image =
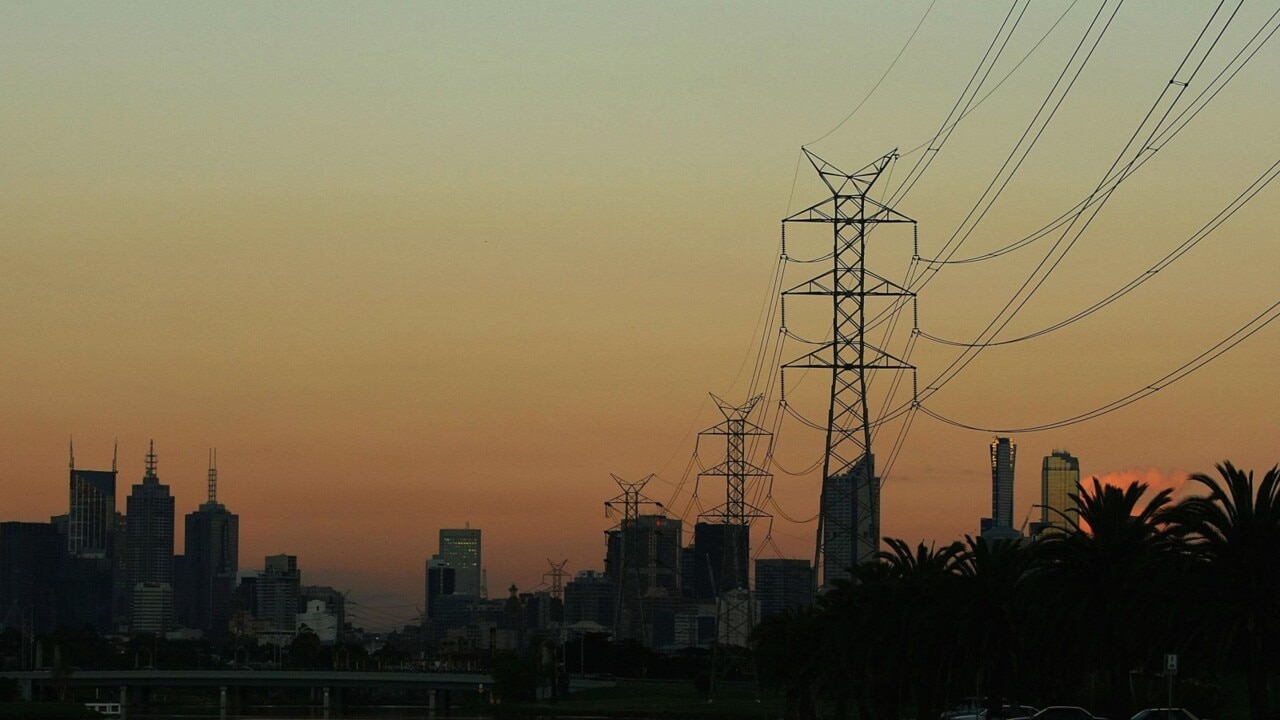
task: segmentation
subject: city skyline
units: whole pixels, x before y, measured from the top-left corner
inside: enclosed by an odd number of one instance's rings
[[[647,490],[688,524],[723,491],[683,481],[697,432],[717,421],[708,391],[737,404],[749,395],[758,325],[779,251],[778,220],[822,194],[798,146],[852,170],[898,147],[905,157],[889,180],[895,186],[960,94],[1007,8],[918,3],[866,8],[541,5],[537,8],[394,7],[370,12],[324,3],[302,18],[287,8],[6,6],[0,9],[1,92],[14,104],[2,122],[14,148],[0,181],[4,238],[0,282],[8,380],[0,391],[0,477],[8,519],[39,521],[67,512],[66,442],[74,436],[78,467],[107,470],[119,437],[116,505],[145,472],[146,441],[154,436],[178,515],[203,502],[209,447],[219,447],[219,500],[240,517],[240,567],[283,553],[297,556],[309,583],[362,588],[389,604],[421,604],[423,566],[442,527],[481,527],[490,590],[540,586],[546,558],[569,558],[568,570],[603,569],[604,502],[616,492],[610,476],[658,475]],[[1271,303],[1280,208],[1273,186],[1140,290],[1046,340],[990,349],[931,402],[939,413],[979,427],[1018,427],[1068,417],[1143,387],[1209,347]],[[1145,270],[1220,210],[1280,155],[1272,41],[1193,122],[1121,188],[1009,333],[1032,332],[1086,307]],[[1124,7],[1034,152],[965,250],[987,252],[1042,226],[1092,191],[1213,10]],[[1007,433],[1030,459],[1067,446],[1081,458],[1081,477],[1148,478],[1165,488],[1224,459],[1261,471],[1273,466],[1280,426],[1261,399],[1280,345],[1273,325],[1182,382],[1099,420],[1043,433]],[[916,191],[894,206],[919,221],[921,255],[939,250],[1004,160],[1094,12],[1064,3],[1032,4],[994,77],[1001,77],[1044,36],[1044,44],[959,126]],[[990,506],[989,431],[963,431],[921,416],[886,481],[881,500],[882,535],[943,543],[976,532]],[[1035,248],[984,264],[947,268],[920,295],[920,327],[940,337],[971,340],[1042,256]],[[807,520],[818,510],[819,479],[775,470],[772,539],[783,557],[812,559],[814,532]],[[814,433],[789,419],[778,436],[778,464],[798,473],[822,454]],[[1204,69],[1213,74],[1265,18],[1259,8],[1243,8]],[[1039,496],[1039,477],[1026,462],[1014,485],[1015,526]],[[797,414],[823,419],[816,379],[788,387]],[[922,389],[956,353],[921,341]]]

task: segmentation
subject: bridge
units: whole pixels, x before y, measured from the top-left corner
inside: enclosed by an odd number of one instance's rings
[[[209,670],[76,670],[57,672],[47,670],[0,672],[1,678],[13,678],[19,683],[23,700],[52,698],[74,689],[97,689],[117,694],[123,707],[148,707],[153,690],[217,688],[219,705],[222,710],[248,711],[255,690],[307,690],[315,703],[326,710],[343,708],[348,691],[402,692],[420,698],[427,708],[446,710],[453,704],[486,700],[492,689],[493,679],[489,673],[462,673],[381,671],[213,669]],[[569,692],[591,688],[613,686],[616,681],[575,677],[570,680]]]
[[[103,689],[113,693],[118,691],[121,704],[126,707],[145,707],[149,705],[152,691],[160,689],[217,688],[220,708],[226,711],[229,706],[242,711],[250,707],[253,689],[289,690],[306,690],[326,709],[343,707],[345,691],[358,690],[402,691],[423,698],[426,707],[446,709],[455,701],[483,699],[492,690],[492,675],[485,673],[446,673],[428,672],[228,669],[222,670],[95,670],[3,672],[0,676],[18,680],[24,700],[51,698],[72,689]],[[585,681],[588,685],[609,683]]]

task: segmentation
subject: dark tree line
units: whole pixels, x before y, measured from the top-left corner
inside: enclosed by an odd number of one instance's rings
[[[810,609],[769,618],[759,625],[754,638],[761,679],[786,692],[789,719],[856,716],[862,720],[934,719],[952,702],[964,696],[982,696],[992,708],[1008,702],[1081,705],[1113,720],[1126,720],[1140,707],[1164,704],[1163,658],[1167,652],[1180,655],[1176,695],[1186,705],[1218,719],[1234,693],[1246,694],[1250,720],[1274,720],[1272,694],[1280,668],[1280,469],[1273,468],[1259,481],[1227,462],[1218,466],[1219,478],[1198,474],[1190,479],[1207,492],[1173,503],[1168,489],[1153,494],[1143,482],[1117,489],[1092,480],[1071,496],[1080,514],[1068,518],[1071,528],[1027,542],[967,538],[942,548],[916,547],[892,538],[875,560],[853,568],[851,581],[837,581]]]

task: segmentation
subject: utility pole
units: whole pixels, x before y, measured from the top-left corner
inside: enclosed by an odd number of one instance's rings
[[[867,341],[869,301],[891,297],[896,304],[915,294],[871,271],[865,263],[868,236],[878,224],[916,222],[867,196],[873,185],[896,155],[895,150],[854,173],[846,173],[803,148],[804,153],[832,195],[784,219],[782,227],[795,223],[822,223],[832,226],[831,269],[782,293],[786,295],[830,297],[832,313],[830,339],[803,356],[785,364],[783,368],[820,369],[830,371],[830,389],[815,556],[815,585],[828,585],[837,578],[848,578],[850,568],[874,556],[880,544],[880,479],[876,474],[872,442],[872,424],[867,398],[868,376],[872,370],[915,371],[914,366]]]
[[[748,582],[750,553],[749,527],[753,519],[770,517],[767,513],[746,501],[748,481],[772,477],[767,471],[749,461],[748,438],[754,440],[771,436],[768,431],[749,421],[750,414],[763,396],[757,395],[738,407],[711,395],[725,420],[699,434],[699,442],[705,437],[723,437],[725,441],[725,460],[701,473],[699,477],[723,477],[726,483],[726,503],[698,516],[700,521],[718,523],[722,529],[722,556],[718,582],[712,568],[708,567],[716,597],[716,632],[712,652],[712,669],[708,694],[709,700],[713,700],[720,685],[736,671],[743,678],[753,678],[748,642],[755,618],[755,609]]]

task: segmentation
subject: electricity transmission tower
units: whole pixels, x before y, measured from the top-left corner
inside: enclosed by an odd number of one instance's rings
[[[699,441],[705,437],[724,437],[726,445],[724,461],[701,473],[699,477],[724,477],[726,484],[726,502],[700,515],[698,520],[720,524],[722,531],[722,560],[718,579],[712,567],[712,587],[716,594],[716,633],[712,651],[712,668],[708,696],[714,699],[718,686],[736,670],[744,679],[752,676],[748,640],[754,625],[755,609],[748,581],[750,550],[749,528],[751,520],[768,517],[767,513],[745,501],[748,479],[772,477],[767,471],[749,461],[748,441],[770,436],[768,431],[749,421],[749,415],[763,396],[757,395],[741,406],[733,406],[712,395],[725,420],[699,434]]]
[[[644,618],[642,598],[647,588],[641,586],[641,559],[651,566],[656,562],[656,548],[650,547],[655,539],[652,532],[646,533],[646,547],[641,547],[640,507],[650,505],[661,511],[663,505],[645,496],[642,490],[655,475],[650,474],[638,481],[627,481],[616,475],[610,475],[623,492],[604,503],[607,517],[621,503],[623,516],[616,527],[608,532],[609,542],[609,569],[617,586],[617,598],[615,609],[614,633],[617,640],[634,640],[649,645]],[[653,568],[649,567],[648,577],[652,580]]]
[[[830,297],[832,312],[831,337],[812,351],[782,366],[786,368],[829,369],[831,380],[814,569],[816,584],[829,585],[834,579],[850,577],[849,568],[873,556],[880,548],[880,489],[872,449],[872,425],[867,398],[868,376],[872,370],[914,371],[914,366],[867,341],[869,302],[877,298],[899,303],[915,294],[869,270],[865,264],[867,237],[878,224],[916,222],[868,196],[870,189],[896,155],[895,150],[854,173],[846,173],[805,149],[802,150],[832,195],[782,220],[785,226],[790,223],[823,223],[832,226],[832,269],[783,292],[784,297],[790,295]]]
[[[568,561],[567,559],[557,563],[548,558],[548,562],[551,568],[543,577],[544,581],[547,581],[550,588],[550,594],[553,599],[559,600],[563,600],[564,579],[569,573],[564,569]]]

